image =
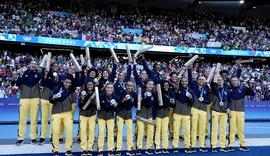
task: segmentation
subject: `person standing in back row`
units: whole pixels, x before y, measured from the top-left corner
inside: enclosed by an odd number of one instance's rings
[[[33,60],[30,63],[30,67],[23,73],[20,75],[16,83],[16,87],[17,85],[21,90],[20,105],[19,124],[18,135],[18,139],[16,143],[16,145],[22,145],[25,137],[26,130],[26,126],[29,110],[30,112],[30,122],[31,120],[30,129],[30,134],[31,144],[37,144],[37,124],[38,112],[40,100],[40,93],[39,82],[44,76],[44,70],[43,68],[42,72],[38,72],[37,67],[37,61]]]

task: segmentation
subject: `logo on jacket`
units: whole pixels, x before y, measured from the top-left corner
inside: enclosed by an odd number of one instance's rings
[[[37,76],[39,75],[35,75],[35,78],[39,77]]]
[[[153,95],[151,98],[152,102],[154,99]]]
[[[28,77],[27,73],[25,76],[26,77]]]
[[[134,102],[134,98],[131,98],[131,102]]]
[[[225,90],[224,94],[227,95],[227,92]]]
[[[105,103],[104,99],[102,102],[103,103]]]

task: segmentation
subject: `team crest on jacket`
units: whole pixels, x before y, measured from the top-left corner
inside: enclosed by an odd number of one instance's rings
[[[37,76],[39,75],[35,75],[35,78],[39,77]]]
[[[131,102],[134,102],[134,98],[131,98]]]
[[[104,99],[102,102],[103,103],[105,103]]]
[[[26,77],[28,77],[27,73],[25,76]]]
[[[204,91],[204,94],[206,94],[206,91]]]
[[[152,102],[154,99],[153,95],[151,98]]]
[[[48,79],[51,79],[51,77],[48,77]]]
[[[224,94],[227,95],[227,92],[225,90]]]

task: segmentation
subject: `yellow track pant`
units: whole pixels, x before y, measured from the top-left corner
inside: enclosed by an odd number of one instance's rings
[[[206,112],[192,107],[191,110],[191,125],[192,123],[191,130],[191,147],[194,148],[196,144],[196,138],[198,123],[199,125],[199,137],[200,147],[203,148],[205,147],[205,133],[206,117],[207,113]]]
[[[206,121],[205,134],[207,137],[209,133],[209,120],[211,117],[211,112],[212,104],[208,105],[206,107],[207,112]]]
[[[212,111],[212,123],[211,140],[211,144],[212,148],[216,148],[217,144],[218,128],[219,126],[220,128],[220,133],[219,137],[220,145],[221,148],[225,148],[226,146],[226,133],[227,117],[227,113],[221,113],[216,111]]]
[[[96,115],[90,116],[92,117],[88,117],[82,116],[80,114],[80,133],[81,143],[80,143],[82,151],[92,151],[93,153],[93,148],[95,137],[95,133],[96,119]],[[88,137],[88,141],[87,139]]]
[[[98,136],[98,151],[101,152],[103,151],[104,147],[104,141],[105,123],[107,127],[107,143],[108,151],[113,151],[114,149],[114,119],[107,120],[99,119],[98,120],[98,127],[99,131]]]
[[[145,123],[144,126],[144,135],[147,136],[147,131],[148,133],[147,127],[147,123]],[[138,126],[136,121],[135,130],[134,134],[138,135]]]
[[[205,124],[206,122],[205,129],[205,136],[208,136],[209,132],[208,127],[209,129],[209,122],[211,110],[212,104],[208,105],[206,107],[207,116],[206,114],[206,120]],[[199,129],[200,131],[199,127],[199,123],[197,126],[197,136],[199,136]]]
[[[123,124],[125,121],[127,132],[127,149],[125,150],[129,151],[132,150],[133,146],[133,136],[132,127],[133,123],[132,119],[125,120],[122,118],[117,116],[117,123],[116,121],[118,130],[117,133],[117,147],[116,145],[117,151],[121,151],[122,149],[122,145],[123,129]]]
[[[19,119],[19,125],[18,136],[18,140],[24,140],[25,137],[27,120],[29,112],[30,112],[30,139],[36,139],[37,137],[37,120],[38,116],[39,102],[40,104],[39,98],[35,98],[31,99],[20,99],[20,105],[19,112],[20,110]]]
[[[190,148],[191,144],[190,146],[190,117],[191,116],[187,115],[174,114],[173,117],[174,127],[174,131],[173,129],[174,133],[173,141],[172,143],[174,148],[178,148],[179,140],[180,128],[181,124],[184,130],[184,140],[185,146],[186,148]]]
[[[240,146],[246,146],[246,144],[244,136],[244,127],[245,121],[244,114],[245,116],[244,112],[236,111],[230,111],[230,141],[228,146],[231,147],[233,146],[235,139],[236,130],[238,130],[238,134],[240,143]]]
[[[160,144],[161,134],[162,136],[162,149],[167,149],[168,147],[168,129],[169,121],[169,117],[162,118],[158,118],[157,116],[156,120],[155,133],[155,143],[156,149],[160,149]]]
[[[70,151],[72,150],[73,138],[73,120],[72,113],[70,112],[62,112],[64,113],[54,114],[53,113],[52,118],[53,134],[53,151],[59,151],[59,140],[60,124],[63,123],[65,128],[66,128],[66,151],[70,150]]]
[[[64,126],[63,122],[61,123],[60,124],[60,129],[59,138],[63,138],[64,130]],[[76,103],[73,103],[72,106],[72,112],[71,110],[73,120],[74,120],[74,116],[76,108]]]
[[[169,130],[171,135],[173,135],[173,116],[174,112],[173,114],[174,109],[172,108],[170,108],[169,117]]]
[[[49,135],[51,138],[52,133],[51,118],[52,104],[47,100],[41,99],[41,110],[42,114],[41,123],[42,125],[41,134],[40,138],[44,138],[45,139],[47,134],[48,126],[48,120],[50,117],[50,131]]]
[[[143,147],[143,139],[145,127],[145,123],[139,120],[137,120],[138,132],[137,147],[138,149],[142,149]],[[155,126],[147,123],[146,122],[147,130],[147,136],[146,145],[146,149],[150,149],[153,143],[153,141],[154,127]],[[151,118],[147,120],[152,120],[152,118]]]

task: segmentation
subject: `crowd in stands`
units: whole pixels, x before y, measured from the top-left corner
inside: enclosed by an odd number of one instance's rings
[[[59,1],[41,0],[37,2],[32,0],[27,1],[23,0],[8,0],[0,2],[0,33],[7,33],[57,37],[65,38],[78,39],[82,35],[86,35],[92,40],[98,41],[133,42],[143,42],[151,44],[172,45],[187,47],[206,47],[208,41],[215,42],[221,42],[224,49],[236,49],[263,50],[268,51],[270,47],[270,41],[269,20],[265,19],[257,19],[249,17],[242,19],[236,16],[219,13],[182,9],[172,9],[168,10],[164,9],[136,7],[109,3],[102,1],[95,2],[83,0],[69,1]],[[125,33],[122,28],[137,29],[143,29],[143,33],[139,34]],[[70,16],[58,15],[49,14],[48,10],[59,11],[63,11],[68,12]],[[192,34],[206,34],[207,38],[194,38]],[[231,26],[237,26],[245,28],[235,29]]]
[[[3,50],[5,51],[0,51],[0,65],[0,87],[1,85],[0,94],[0,98],[6,97],[7,98],[13,97],[14,98],[19,98],[20,92],[12,88],[14,85],[17,77],[21,70],[26,70],[29,60],[34,59],[40,63],[42,59],[42,56],[32,56],[31,53],[23,53],[25,54],[17,53],[13,53]],[[241,77],[240,78],[241,82],[246,81],[251,84],[251,85],[256,92],[256,96],[252,97],[247,97],[248,100],[253,101],[270,101],[270,69],[269,65],[251,65],[243,64]],[[181,69],[181,65],[185,61],[180,59],[174,60],[168,60],[170,59],[160,62],[162,70],[161,71],[164,76],[165,80],[170,72],[174,71],[178,71]],[[58,62],[60,67],[59,74],[64,73],[69,67],[72,63],[68,55],[58,54],[60,55],[53,55],[52,62]],[[98,70],[107,69],[111,70],[113,62],[113,58],[100,58],[102,57],[92,59],[92,63]],[[195,64],[193,70],[195,70],[200,74],[204,73],[204,71],[208,69],[210,70],[216,62],[206,62],[200,61]],[[237,66],[231,62],[227,64],[222,64],[221,69],[229,71],[229,75],[232,75],[236,70]],[[128,60],[125,60],[125,58],[120,58],[120,63],[118,67],[122,70],[126,70]],[[149,64],[150,69],[152,69],[153,64],[158,62],[153,60],[147,60]],[[137,65],[139,71],[143,67],[141,66]],[[78,61],[81,59],[77,56]]]

